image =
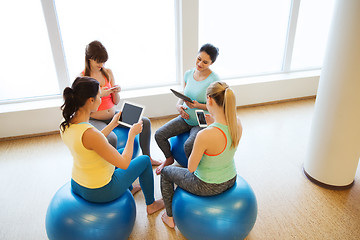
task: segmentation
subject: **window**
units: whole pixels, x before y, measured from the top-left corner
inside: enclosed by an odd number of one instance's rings
[[[0,19],[1,23],[0,30],[3,34],[0,40],[1,55],[0,64],[2,70],[0,94],[0,102],[5,101],[23,98],[30,98],[48,95],[59,94],[59,87],[47,29],[43,13],[42,6],[40,1],[18,0],[16,1],[5,1],[0,10]]]
[[[292,70],[301,70],[311,68],[319,68],[322,66],[322,62],[325,51],[328,34],[335,0],[319,0],[315,1],[309,0],[302,0],[301,2],[297,27],[292,62],[291,66]]]
[[[270,1],[264,0],[241,1],[237,0],[220,1],[214,0],[199,0],[199,46],[207,42],[211,42],[220,49],[220,54],[216,64],[212,68],[224,79],[251,75],[255,75],[313,69],[321,67],[333,10],[334,0],[319,0],[315,1],[307,0],[274,0]]]
[[[145,0],[128,1],[122,0],[105,0],[101,1],[91,0],[19,0],[17,1],[6,1],[0,11],[0,19],[3,23],[0,28],[4,35],[0,40],[2,55],[0,65],[4,70],[1,78],[0,103],[6,103],[13,100],[20,101],[46,96],[59,96],[64,88],[84,69],[84,57],[85,45],[94,40],[100,40],[109,51],[109,59],[106,66],[113,70],[116,81],[124,89],[148,88],[155,86],[163,86],[179,83],[178,78],[185,69],[193,65],[198,47],[207,42],[212,43],[220,49],[220,55],[213,67],[223,80],[245,76],[306,70],[321,67],[334,4],[334,0],[250,0],[229,0],[225,1],[211,0],[155,0],[151,1]]]
[[[212,69],[223,78],[227,78],[250,75],[277,72],[281,71],[288,24],[290,6],[291,0],[253,0],[249,1],[229,0],[225,1],[211,0],[199,0],[199,46],[207,42],[210,42],[219,48],[219,56]]]
[[[100,1],[92,0],[56,0],[55,2],[70,78],[71,82],[84,68],[85,48],[87,44],[94,40],[100,40],[108,51],[109,57],[106,66],[113,71],[116,82],[124,89],[129,89],[163,85],[176,83],[175,13],[173,1],[165,0],[157,0],[151,1],[145,0],[129,1],[107,0]]]

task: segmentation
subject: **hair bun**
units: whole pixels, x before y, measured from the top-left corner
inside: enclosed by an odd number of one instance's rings
[[[63,92],[63,95],[65,100],[71,98],[75,97],[74,96],[74,90],[72,88],[68,87],[66,87]]]

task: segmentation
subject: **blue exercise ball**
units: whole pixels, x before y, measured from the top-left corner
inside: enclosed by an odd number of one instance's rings
[[[135,222],[136,214],[136,208],[134,198],[128,189],[119,199],[106,203],[95,203],[89,202],[72,192],[70,182],[59,189],[53,197],[47,210],[46,219],[46,229],[47,235],[50,240],[80,240],[85,239],[90,240],[101,239],[128,239],[132,231]]]
[[[119,126],[115,128],[114,127],[113,131],[116,135],[118,139],[117,144],[117,150],[121,153],[123,152],[127,142],[129,129],[128,127],[123,127]],[[139,135],[136,135],[134,142],[133,154],[132,158],[135,158],[139,153]]]
[[[249,184],[242,178],[242,177],[238,176],[235,185],[228,190],[220,194],[207,197],[194,195],[178,187],[177,188],[174,195],[172,205],[174,221],[182,234],[189,240],[205,240],[232,239],[237,240],[245,238],[254,226],[257,215],[257,203],[255,195]]]
[[[186,132],[179,135],[170,138],[171,152],[175,160],[182,166],[186,168],[187,168],[188,164],[188,160],[185,153],[184,146],[185,141],[189,138],[190,132]]]

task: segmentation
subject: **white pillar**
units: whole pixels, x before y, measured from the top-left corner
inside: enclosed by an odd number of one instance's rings
[[[326,53],[321,74],[311,130],[310,139],[304,166],[305,173],[308,177],[321,185],[343,188],[350,186],[353,183],[360,155],[360,13],[360,0],[338,0],[335,5],[334,14],[330,30]]]

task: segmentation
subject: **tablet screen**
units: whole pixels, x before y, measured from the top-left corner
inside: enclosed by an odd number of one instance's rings
[[[123,106],[122,112],[120,118],[120,122],[124,125],[129,127],[138,122],[139,122],[141,115],[142,117],[143,107],[139,106],[126,102],[125,102]]]
[[[199,125],[206,125],[207,123],[206,121],[204,112],[196,112],[199,123]]]

